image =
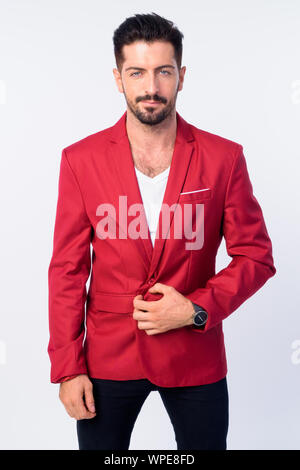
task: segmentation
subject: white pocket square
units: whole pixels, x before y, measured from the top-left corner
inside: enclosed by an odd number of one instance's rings
[[[205,191],[211,189],[209,188],[203,188],[205,189],[193,190],[195,191],[182,192],[179,194],[188,194],[200,192]]]

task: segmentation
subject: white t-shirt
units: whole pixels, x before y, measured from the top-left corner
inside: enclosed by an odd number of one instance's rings
[[[154,245],[155,238],[159,217],[164,195],[169,173],[170,169],[170,165],[169,167],[159,174],[152,178],[139,171],[135,166],[135,170],[141,194],[146,216],[147,221],[151,237],[152,244]]]

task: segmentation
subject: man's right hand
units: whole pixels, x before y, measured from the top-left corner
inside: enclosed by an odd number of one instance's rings
[[[69,416],[77,420],[94,418],[96,414],[93,392],[93,384],[89,379],[87,374],[81,374],[60,384],[59,397],[63,404]]]

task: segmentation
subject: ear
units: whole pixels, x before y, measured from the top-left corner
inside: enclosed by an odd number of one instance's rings
[[[113,68],[113,72],[114,76],[118,89],[120,93],[124,93],[123,86],[121,78],[121,75],[118,69],[117,68]]]
[[[179,74],[179,84],[178,91],[180,91],[184,88],[183,87],[184,78],[186,70],[186,66],[182,66],[184,67],[181,67]]]

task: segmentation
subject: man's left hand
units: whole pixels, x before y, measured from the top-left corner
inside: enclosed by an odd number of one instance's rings
[[[138,328],[146,331],[146,334],[151,335],[165,332],[169,330],[179,328],[193,324],[192,318],[194,310],[192,302],[171,286],[160,283],[156,283],[147,291],[151,293],[158,293],[163,294],[162,298],[156,301],[147,301],[143,300],[143,296],[139,294],[134,298],[133,303],[134,309],[133,314],[133,318],[138,321]]]

